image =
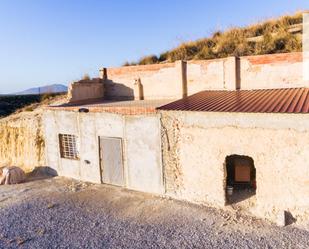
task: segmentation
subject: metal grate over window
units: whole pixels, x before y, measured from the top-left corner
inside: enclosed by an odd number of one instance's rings
[[[74,159],[79,159],[79,154],[77,144],[77,136],[68,134],[59,134],[59,141],[61,158]]]

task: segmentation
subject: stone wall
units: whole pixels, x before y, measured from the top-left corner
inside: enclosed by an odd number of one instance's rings
[[[252,157],[255,165],[257,182],[256,201],[254,211],[256,215],[273,219],[277,212],[289,211],[295,216],[308,212],[309,204],[309,160],[308,156],[309,144],[309,120],[306,115],[298,114],[265,114],[231,113],[173,112],[162,111],[162,135],[163,165],[165,180],[166,194],[175,198],[182,199],[198,203],[223,206],[226,202],[225,195],[225,157],[231,155],[242,155]]]
[[[41,112],[30,112],[28,113],[23,113],[11,116],[0,120],[0,166],[4,166],[13,165],[18,166],[22,168],[27,171],[31,170],[38,166],[45,166],[45,146],[42,125]]]

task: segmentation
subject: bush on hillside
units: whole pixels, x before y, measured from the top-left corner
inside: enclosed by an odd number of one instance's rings
[[[300,36],[288,32],[289,26],[302,23],[302,13],[298,13],[292,16],[284,16],[280,18],[267,21],[242,28],[232,28],[224,32],[218,31],[213,34],[210,38],[206,38],[195,41],[184,43],[180,45],[176,48],[163,53],[158,56],[154,55],[143,57],[136,63],[125,63],[126,66],[133,65],[143,65],[166,62],[173,62],[177,60],[210,59],[232,56],[240,56],[255,55],[279,53],[290,52],[298,52],[302,50],[302,42]],[[247,38],[254,38],[253,40]]]
[[[22,111],[23,110],[28,111],[32,111],[42,103],[46,103],[51,100],[58,96],[63,95],[65,95],[62,93],[52,93],[48,94],[44,94],[42,95],[37,94],[31,95],[1,95],[0,98],[0,118],[6,117],[7,116],[18,111]]]

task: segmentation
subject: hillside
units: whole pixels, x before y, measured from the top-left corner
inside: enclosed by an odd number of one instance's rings
[[[10,165],[15,165],[21,167],[27,171],[31,171],[35,167],[45,165],[45,156],[44,151],[45,147],[43,132],[42,117],[45,105],[55,105],[64,103],[66,100],[66,95],[62,94],[46,94],[44,95],[40,95],[0,96],[0,142],[0,167]]]
[[[6,117],[7,116],[16,112],[26,111],[28,112],[32,111],[41,106],[49,104],[59,99],[64,99],[66,95],[60,94],[46,94],[42,95],[36,94],[32,94],[34,95],[0,95],[0,118]]]
[[[298,52],[302,50],[302,24],[302,13],[299,12],[291,16],[283,16],[279,18],[270,20],[245,27],[239,28],[233,28],[229,29],[224,32],[218,31],[214,33],[211,37],[201,39],[181,44],[176,48],[157,55],[152,55],[141,58],[138,62],[126,63],[123,66],[136,65],[142,65],[169,62],[173,62],[177,60],[187,60],[210,59],[221,58],[231,56],[242,56],[292,52]]]

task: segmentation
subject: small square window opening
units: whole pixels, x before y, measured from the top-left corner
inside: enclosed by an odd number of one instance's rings
[[[77,141],[77,136],[68,134],[59,134],[59,138],[60,152],[61,158],[73,159],[77,160],[79,159],[79,155]]]

